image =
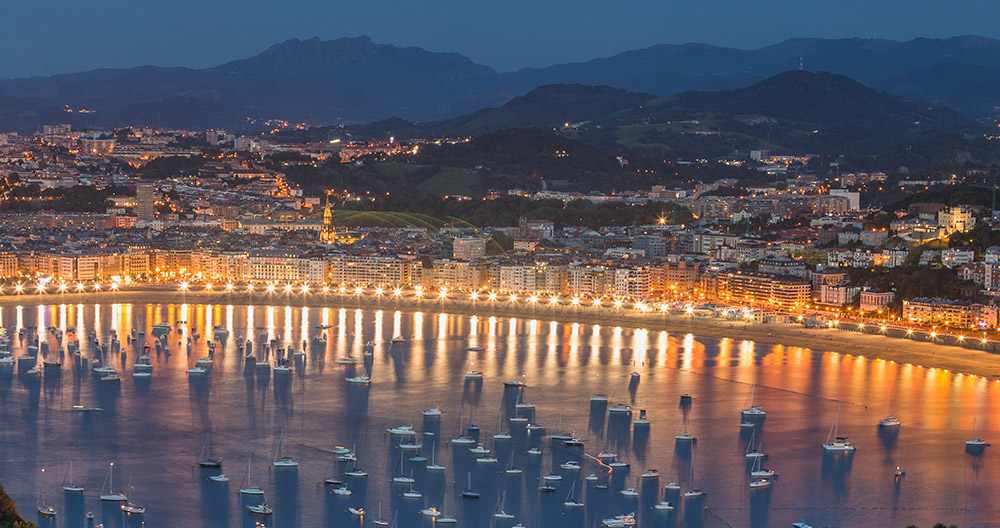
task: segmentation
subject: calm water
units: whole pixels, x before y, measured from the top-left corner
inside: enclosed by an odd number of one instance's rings
[[[929,526],[937,521],[983,527],[1000,518],[998,465],[994,446],[978,456],[964,452],[964,441],[975,435],[1000,440],[995,404],[1000,396],[1000,383],[908,365],[744,341],[737,334],[723,340],[661,332],[533,319],[315,307],[139,304],[3,306],[0,321],[11,337],[14,356],[25,354],[35,326],[50,346],[49,360],[61,350],[47,326],[76,327],[84,357],[95,357],[92,332],[105,344],[116,330],[126,354],[103,356],[123,373],[120,384],[99,382],[88,366],[66,353],[62,368],[33,378],[7,366],[0,369],[0,479],[28,519],[33,520],[44,466],[47,502],[60,510],[55,520],[37,519],[41,526],[83,527],[87,510],[106,526],[255,526],[238,491],[252,452],[252,483],[263,487],[275,515],[262,521],[269,526],[369,526],[381,503],[382,516],[405,527],[432,526],[418,511],[432,505],[459,520],[459,526],[490,526],[502,494],[515,520],[496,521],[496,527],[599,526],[602,519],[635,510],[641,526],[788,526],[801,517],[814,526]],[[261,332],[298,351],[308,339],[307,357],[287,376],[246,367],[236,337],[253,335],[255,353],[263,355]],[[443,474],[403,460],[423,499],[403,499],[404,487],[390,481],[400,470],[399,438],[384,434],[388,427],[414,424],[424,456],[448,468]],[[187,321],[169,335],[169,354],[150,352],[155,374],[146,382],[132,379],[135,348],[124,341],[133,329],[144,331],[149,345],[153,323]],[[523,378],[527,386],[520,398],[537,404],[532,419],[550,432],[575,431],[585,442],[585,448],[567,448],[506,419],[514,414],[519,392],[501,381]],[[763,465],[780,474],[770,490],[751,492],[745,453],[752,438],[771,456]],[[449,443],[472,419],[500,463],[476,464],[474,455]],[[115,484],[148,513],[125,519],[116,504],[98,501],[111,461],[115,463]],[[206,354],[213,324],[230,328],[229,338],[218,347],[209,376],[190,382],[186,370]],[[669,514],[652,510],[669,481],[706,490],[706,498],[692,501],[668,494],[677,509]],[[858,448],[854,455],[824,456],[821,447],[839,410],[839,434],[848,435]],[[769,414],[752,435],[739,428],[741,410],[756,379],[755,401]],[[346,478],[332,451],[336,445],[354,447],[368,478]],[[217,472],[195,466],[207,438],[232,481],[224,485],[206,479]],[[608,413],[588,399],[598,392],[636,407],[632,418]],[[632,469],[609,474],[591,457],[601,451],[615,451]],[[897,435],[881,435],[876,425],[889,401],[889,412],[903,421]],[[72,459],[74,475],[87,489],[83,494],[65,494],[60,486]],[[283,430],[283,453],[300,461],[298,470],[271,468]],[[554,494],[535,491],[552,465],[563,478]],[[321,480],[332,477],[344,479],[354,495],[337,496]],[[652,423],[646,431],[631,426],[640,409],[646,409]],[[371,386],[347,384],[344,377],[371,372]],[[194,325],[202,335],[189,354],[182,344]],[[674,440],[685,428],[698,439],[690,449]],[[320,324],[332,325],[327,343],[312,342]],[[579,479],[593,472],[610,486],[603,490]],[[459,495],[469,480],[482,498],[465,500]],[[514,439],[492,443],[500,422]],[[562,507],[571,489],[585,508]],[[348,353],[365,362],[355,367],[336,362]],[[482,370],[483,382],[465,382],[465,371]],[[581,472],[558,469],[568,459],[582,462]],[[104,408],[103,412],[73,413],[74,404]],[[510,460],[525,473],[518,477],[503,475]],[[441,418],[424,418],[419,411],[441,406]],[[369,512],[362,521],[345,510],[361,505]],[[659,470],[660,479],[638,480],[649,467]],[[638,499],[617,494],[625,486],[639,489]],[[362,357],[365,341],[376,344],[373,357]],[[682,392],[694,395],[689,407],[678,403]],[[892,473],[898,464],[908,473],[897,482]],[[406,336],[408,343],[390,344],[393,335]],[[542,456],[527,455],[530,447],[541,447]],[[642,375],[637,384],[629,378],[633,369]]]

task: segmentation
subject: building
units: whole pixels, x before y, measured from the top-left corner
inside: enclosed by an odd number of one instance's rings
[[[484,257],[486,253],[487,240],[482,238],[474,237],[461,237],[453,239],[453,247],[452,258],[460,260],[474,260]]]
[[[861,290],[861,288],[844,284],[836,285],[827,285],[823,284],[820,290],[820,303],[837,306],[842,306],[851,303]]]
[[[761,272],[779,275],[788,275],[803,278],[807,278],[808,274],[808,269],[803,261],[792,259],[761,259],[758,263],[758,268]]]
[[[488,277],[488,267],[485,263],[442,259],[433,261],[433,286],[440,289],[447,288],[447,289],[478,290],[483,288],[487,285]]]
[[[136,212],[139,220],[155,220],[156,216],[156,202],[159,194],[154,183],[139,183],[136,187]]]
[[[593,296],[598,297],[610,294],[614,289],[614,275],[612,271],[600,266],[581,266],[576,265],[569,266],[567,272],[569,293],[576,296]]]
[[[862,290],[859,295],[859,309],[862,311],[875,311],[887,309],[894,298],[894,292],[889,291],[869,290]]]
[[[562,293],[567,290],[568,274],[567,266],[542,263],[528,265],[522,265],[500,266],[499,290],[514,292],[533,293]]]
[[[806,304],[810,302],[811,286],[810,281],[797,277],[749,271],[719,273],[718,294],[735,301],[759,302],[780,305]]]
[[[419,283],[413,276],[414,267],[418,264],[411,260],[399,257],[344,255],[338,255],[327,260],[329,268],[330,283],[346,285],[401,287]]]
[[[624,267],[614,269],[614,295],[621,297],[626,297],[643,299],[649,298],[651,293],[650,284],[650,269],[645,266],[636,266],[632,267]]]
[[[959,328],[972,328],[981,327],[980,323],[985,321],[983,316],[984,306],[976,303],[936,298],[917,298],[902,301],[902,315],[903,319],[917,324],[931,326],[940,326],[944,325]]]
[[[970,209],[959,206],[944,209],[938,212],[938,227],[943,231],[943,235],[949,235],[955,232],[965,232],[971,230],[975,223],[975,219]]]

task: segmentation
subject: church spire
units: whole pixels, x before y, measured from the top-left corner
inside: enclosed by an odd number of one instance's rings
[[[332,211],[330,207],[329,192],[327,192],[323,216],[323,222],[320,234],[320,241],[324,244],[333,244],[337,242],[337,236],[333,222],[333,218]]]

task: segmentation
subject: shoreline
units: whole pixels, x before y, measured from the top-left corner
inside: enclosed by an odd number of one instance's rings
[[[434,311],[467,315],[549,319],[561,322],[607,325],[681,333],[713,338],[727,338],[752,341],[759,344],[799,347],[820,352],[831,352],[884,360],[1000,380],[1000,354],[996,353],[998,343],[981,344],[977,339],[967,340],[964,346],[937,342],[945,337],[935,338],[919,333],[909,336],[898,327],[883,333],[833,328],[810,328],[794,323],[773,323],[658,312],[646,312],[608,307],[550,305],[542,302],[528,306],[506,300],[483,300],[400,297],[385,295],[378,297],[335,293],[323,294],[205,291],[178,291],[172,286],[153,287],[145,286],[112,291],[6,295],[0,296],[0,307],[94,303],[157,303],[162,304],[203,303],[248,305],[253,304],[280,304],[296,306]]]

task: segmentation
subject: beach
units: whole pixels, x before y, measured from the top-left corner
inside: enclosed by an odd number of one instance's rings
[[[890,337],[875,331],[871,333],[832,328],[807,328],[803,325],[786,323],[767,323],[739,318],[731,319],[629,309],[609,307],[551,305],[545,302],[529,304],[522,302],[459,299],[417,298],[412,296],[332,294],[291,292],[259,293],[212,291],[178,291],[175,286],[144,285],[127,287],[118,291],[7,295],[0,297],[0,307],[100,303],[143,303],[178,304],[186,303],[261,304],[341,308],[368,308],[388,310],[425,311],[485,316],[529,318],[647,329],[671,333],[752,341],[759,344],[772,344],[874,358],[1000,380],[1000,354],[992,353],[998,343],[981,344],[978,339],[969,339],[964,347],[946,344],[918,332],[908,337],[899,329],[891,330],[898,336]]]

